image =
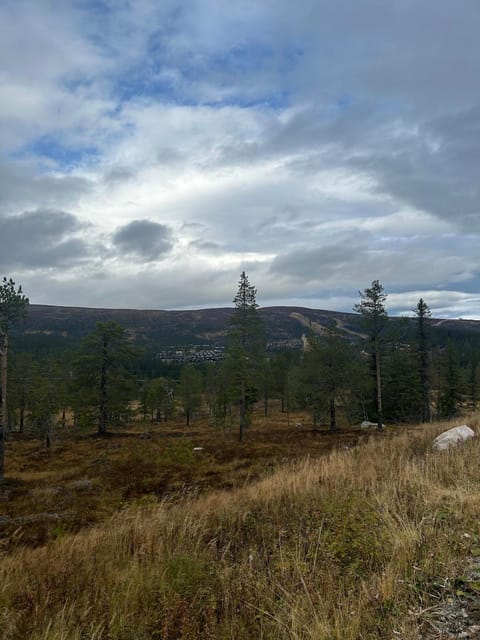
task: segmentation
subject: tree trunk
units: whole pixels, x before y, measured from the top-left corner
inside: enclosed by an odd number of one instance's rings
[[[0,332],[1,347],[0,354],[0,486],[4,480],[4,460],[5,438],[5,432],[7,421],[7,365],[8,343],[8,336],[6,332]]]
[[[379,431],[383,430],[383,420],[382,399],[381,376],[380,354],[379,349],[378,341],[375,341],[374,350],[375,348],[375,358],[376,380],[376,393],[377,415],[377,427]]]
[[[242,379],[241,388],[240,411],[239,437],[239,441],[242,442],[243,440],[244,432],[246,424],[246,399],[245,384]]]
[[[336,412],[335,399],[331,397],[330,402],[330,431],[333,432],[337,431],[336,416]]]

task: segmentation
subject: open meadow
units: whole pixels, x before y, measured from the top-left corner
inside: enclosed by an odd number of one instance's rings
[[[364,435],[354,429],[335,435],[311,431],[305,418],[305,428],[296,430],[283,413],[275,412],[268,418],[255,420],[243,444],[236,443],[234,433],[223,436],[203,421],[194,422],[188,431],[180,424],[146,426],[138,424],[105,437],[71,434],[60,437],[48,452],[37,442],[8,441],[6,489],[0,507],[0,636],[2,640],[31,639],[53,640],[242,639],[334,640],[449,638],[437,619],[448,599],[463,598],[469,607],[469,621],[476,621],[479,583],[465,577],[468,566],[480,555],[480,443],[478,439],[451,452],[431,453],[432,438],[451,424],[386,428],[385,433]],[[474,416],[466,420],[476,430],[480,421]]]

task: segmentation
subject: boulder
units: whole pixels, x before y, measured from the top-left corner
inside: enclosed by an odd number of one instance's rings
[[[432,449],[437,451],[446,450],[475,437],[475,433],[471,428],[466,425],[454,427],[438,435],[433,442]]]
[[[363,429],[375,429],[378,427],[378,423],[374,423],[369,421],[363,421],[360,426],[362,430]]]

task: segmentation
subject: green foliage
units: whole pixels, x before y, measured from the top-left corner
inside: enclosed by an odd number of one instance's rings
[[[189,597],[202,598],[207,595],[215,593],[216,585],[216,573],[213,564],[187,555],[174,555],[168,559],[165,573],[168,586],[177,594],[184,597]]]
[[[337,428],[336,417],[336,409],[339,402],[344,405],[348,400],[353,401],[360,393],[359,381],[365,373],[358,349],[341,333],[332,324],[321,337],[313,334],[308,335],[308,348],[304,356],[301,371],[301,383],[307,404],[312,410],[314,417],[314,425],[319,416],[328,413],[330,422],[330,428],[333,432]]]
[[[407,344],[393,343],[390,347],[384,359],[383,382],[383,408],[385,417],[388,422],[414,422],[422,418],[422,401],[419,370],[417,366],[415,350]]]
[[[177,391],[186,420],[188,427],[194,414],[201,406],[202,402],[203,380],[201,373],[196,369],[194,365],[189,363],[183,366]]]
[[[228,347],[225,362],[226,375],[228,376],[232,402],[239,407],[239,439],[242,440],[244,432],[250,421],[252,408],[258,397],[258,390],[261,385],[261,367],[264,357],[264,347],[265,343],[263,325],[257,311],[258,306],[256,302],[256,288],[250,284],[245,272],[242,272],[237,293],[234,299],[235,308],[231,318],[228,333]]]
[[[451,418],[457,415],[460,411],[465,384],[460,365],[459,353],[452,342],[449,342],[445,350],[440,358],[440,372],[439,387],[438,410],[440,417]]]
[[[136,355],[136,350],[130,345],[125,329],[116,323],[111,322],[97,324],[96,329],[83,340],[74,364],[74,376],[77,387],[76,407],[77,411],[86,417],[97,422],[99,433],[105,433],[108,424],[119,424],[128,414],[129,403],[134,396],[136,391],[133,374],[128,369],[128,364],[132,362]]]
[[[25,315],[29,301],[22,292],[22,287],[15,288],[15,282],[11,279],[4,277],[0,288],[0,333],[7,333],[10,327]]]
[[[374,280],[369,288],[365,288],[363,292],[359,292],[361,300],[354,305],[354,310],[363,316],[365,326],[368,327],[370,335],[373,337],[377,336],[385,329],[387,314],[385,308],[385,303],[387,296],[384,292],[384,287],[378,280]]]
[[[324,526],[324,542],[327,553],[331,554],[341,569],[342,574],[348,574],[352,579],[357,580],[370,572],[379,569],[384,561],[388,541],[380,516],[367,499],[360,495],[352,495],[337,496],[336,501],[322,504],[322,515]]]
[[[142,394],[142,402],[145,414],[149,413],[151,422],[159,421],[163,418],[167,421],[173,414],[174,408],[173,383],[166,378],[160,377],[148,381],[144,387]]]
[[[46,441],[46,445],[50,447],[50,439],[57,422],[57,416],[62,403],[60,393],[61,392],[54,375],[54,365],[50,362],[37,364],[33,371],[33,386],[29,395],[28,414],[28,423],[29,431]]]
[[[374,280],[370,288],[366,288],[363,292],[359,292],[361,299],[359,303],[355,304],[354,310],[362,315],[363,319],[363,323],[369,337],[370,345],[369,349],[372,361],[372,368],[375,379],[375,399],[378,427],[380,431],[383,427],[382,385],[381,366],[384,332],[387,325],[387,313],[385,309],[385,303],[387,296],[384,292],[383,286],[378,280]]]
[[[294,350],[290,350],[274,354],[270,358],[270,366],[272,379],[273,391],[274,396],[281,400],[282,412],[287,411],[293,407],[294,403],[294,388],[295,376],[293,373],[301,355],[299,351]]]
[[[417,359],[418,383],[420,395],[420,419],[424,422],[429,422],[431,417],[430,402],[430,385],[431,387],[429,360],[430,338],[430,332],[428,322],[431,316],[431,312],[428,306],[421,297],[417,304],[415,311],[417,322],[417,334],[416,347]]]
[[[21,285],[16,290],[14,281],[3,276],[3,280],[0,286],[0,484],[4,479],[4,431],[8,423],[7,383],[8,369],[8,333],[11,326],[24,316],[29,302],[27,298],[23,295]]]

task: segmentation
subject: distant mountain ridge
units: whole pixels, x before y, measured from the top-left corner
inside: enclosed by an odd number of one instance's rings
[[[115,321],[125,328],[135,342],[141,345],[161,346],[190,344],[221,345],[226,343],[226,330],[234,308],[220,308],[179,311],[87,308],[40,305],[32,304],[20,330],[26,337],[49,338],[73,344],[93,330],[97,322]],[[259,313],[264,322],[268,342],[278,347],[292,346],[309,330],[319,334],[332,322],[342,331],[354,338],[364,337],[360,314],[297,307],[277,306],[260,308]],[[480,337],[480,321],[468,320],[431,319],[431,326],[446,332]],[[400,319],[392,317],[392,322]]]

